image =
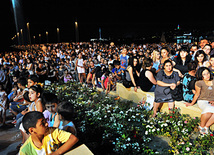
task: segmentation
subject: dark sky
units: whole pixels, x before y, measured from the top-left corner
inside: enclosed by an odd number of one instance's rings
[[[72,40],[75,41],[75,34],[74,23],[76,19],[79,25],[80,41],[87,41],[91,38],[98,38],[98,32],[99,26],[102,30],[102,36],[106,38],[118,38],[130,36],[142,36],[150,34],[161,34],[161,32],[175,29],[179,23],[182,29],[211,29],[214,25],[214,19],[212,13],[212,4],[210,5],[206,2],[201,1],[183,0],[179,1],[165,0],[89,0],[85,1],[81,0],[24,0],[16,0],[19,5],[19,10],[23,12],[17,15],[24,20],[20,21],[22,29],[26,29],[26,23],[30,21],[31,36],[36,35],[36,42],[38,42],[38,34],[41,33],[44,43],[45,41],[45,32],[49,31],[49,42],[56,42],[56,28],[60,27],[60,33],[61,41],[68,41]],[[1,17],[3,21],[1,25],[4,32],[1,36],[5,38],[2,46],[9,46],[11,43],[11,38],[15,35],[16,31],[11,0],[8,0],[6,6],[1,5]]]

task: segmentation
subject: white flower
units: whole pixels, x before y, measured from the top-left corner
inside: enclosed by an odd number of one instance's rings
[[[148,135],[148,131],[145,131],[145,135]]]
[[[128,138],[127,137],[127,141],[130,141],[132,139]]]

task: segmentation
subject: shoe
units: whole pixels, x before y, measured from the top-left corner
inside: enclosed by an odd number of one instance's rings
[[[202,126],[197,127],[199,128],[199,133],[203,135],[206,134],[206,129],[201,127]]]
[[[209,134],[210,132],[209,128],[208,127],[204,127],[205,131],[205,134]]]
[[[12,124],[16,124],[17,122],[15,119],[12,123],[11,121]]]

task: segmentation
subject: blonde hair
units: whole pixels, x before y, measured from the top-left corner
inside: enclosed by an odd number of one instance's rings
[[[156,50],[155,49],[152,53],[152,59],[154,63],[156,60],[156,54],[160,53],[159,54],[161,53]]]

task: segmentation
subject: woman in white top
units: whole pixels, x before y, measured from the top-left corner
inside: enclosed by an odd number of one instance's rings
[[[78,77],[81,84],[83,82],[83,80],[85,73],[84,62],[82,58],[82,53],[79,53],[78,58],[76,61],[75,70],[77,69],[78,75]]]

